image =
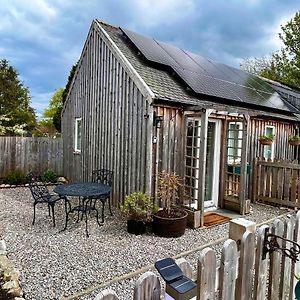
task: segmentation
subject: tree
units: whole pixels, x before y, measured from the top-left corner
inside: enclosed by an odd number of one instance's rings
[[[281,25],[282,32],[278,34],[284,45],[280,50],[274,53],[269,57],[249,59],[245,59],[241,66],[241,68],[253,74],[258,75],[293,86],[300,87],[300,11],[295,14],[293,18],[284,25]]]
[[[30,105],[30,97],[28,88],[24,86],[22,82],[20,81],[18,72],[14,67],[9,65],[9,62],[5,59],[1,59],[0,62],[0,134],[10,134],[14,135],[31,131],[36,125],[36,118],[34,109]]]
[[[68,77],[68,81],[65,88],[62,96],[63,98],[63,102],[64,104],[67,98],[72,81],[75,74],[76,69],[78,65],[78,61],[75,65],[73,65],[71,69]]]
[[[40,130],[51,134],[55,134],[57,130],[59,133],[61,130],[60,119],[60,115],[62,110],[63,104],[63,98],[64,88],[58,88],[60,89],[56,90],[51,99],[48,107],[44,112],[42,118],[42,119],[39,123]],[[43,129],[40,128],[43,127]]]

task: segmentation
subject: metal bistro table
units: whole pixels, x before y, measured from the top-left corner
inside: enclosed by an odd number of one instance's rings
[[[96,201],[97,198],[108,196],[111,192],[111,187],[107,185],[101,183],[93,182],[82,182],[78,183],[73,183],[56,186],[53,191],[65,199],[65,203],[66,221],[65,226],[63,230],[67,229],[69,214],[74,212],[78,212],[78,216],[77,223],[79,220],[79,215],[81,212],[81,220],[85,215],[86,231],[87,236],[89,236],[88,232],[87,221],[87,216],[92,210],[96,210],[96,216],[98,225],[101,226],[98,217],[98,211],[96,207],[96,203],[92,201]],[[67,196],[79,197],[79,201],[77,206],[72,207],[70,202],[67,198]],[[102,208],[102,223],[103,221],[103,214],[104,212]]]

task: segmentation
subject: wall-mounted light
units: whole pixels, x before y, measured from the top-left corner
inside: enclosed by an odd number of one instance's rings
[[[163,118],[164,117],[156,114],[158,113],[154,112],[153,117],[153,126],[157,127],[155,128],[161,128],[162,126]]]

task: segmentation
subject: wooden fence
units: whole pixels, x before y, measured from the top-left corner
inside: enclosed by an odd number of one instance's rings
[[[63,144],[61,138],[28,137],[0,137],[0,178],[5,176],[10,171],[16,169],[22,170],[25,174],[33,170],[40,173],[49,168],[53,169],[58,175],[63,175]]]
[[[300,166],[299,164],[283,161],[268,161],[255,159],[253,173],[253,201],[257,200],[290,207],[300,207],[299,194],[300,196]]]
[[[269,228],[270,232],[277,235],[294,241],[300,243],[300,212],[295,215],[290,215],[284,220],[276,219],[270,227],[266,225],[261,226],[257,232],[257,238],[255,242],[255,234],[250,232],[245,232],[240,243],[240,251],[236,242],[230,239],[226,240],[222,249],[220,261],[218,261],[216,252],[210,248],[206,248],[201,251],[196,277],[197,283],[197,299],[214,300],[214,299],[231,300],[263,300],[268,299],[277,300],[286,299],[290,300],[295,299],[294,294],[294,288],[297,282],[294,274],[300,274],[300,262],[295,263],[289,258],[276,251],[270,254],[267,254],[266,259],[262,259],[263,246],[265,235],[265,229]],[[160,282],[157,276],[151,272],[147,272],[140,277],[135,285],[132,299],[137,300],[159,300],[162,292]],[[95,300],[117,300],[119,299],[115,292],[111,290],[104,290],[97,295]],[[186,261],[180,263],[183,273],[188,277],[192,278],[193,271],[191,266]],[[290,249],[291,243],[277,239],[280,246]]]

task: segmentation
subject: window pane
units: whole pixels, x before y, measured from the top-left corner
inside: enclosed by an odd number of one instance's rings
[[[75,151],[81,151],[81,119],[75,119],[75,146],[74,144],[75,148]]]
[[[80,150],[81,150],[81,120],[78,120],[77,123],[77,149]]]

